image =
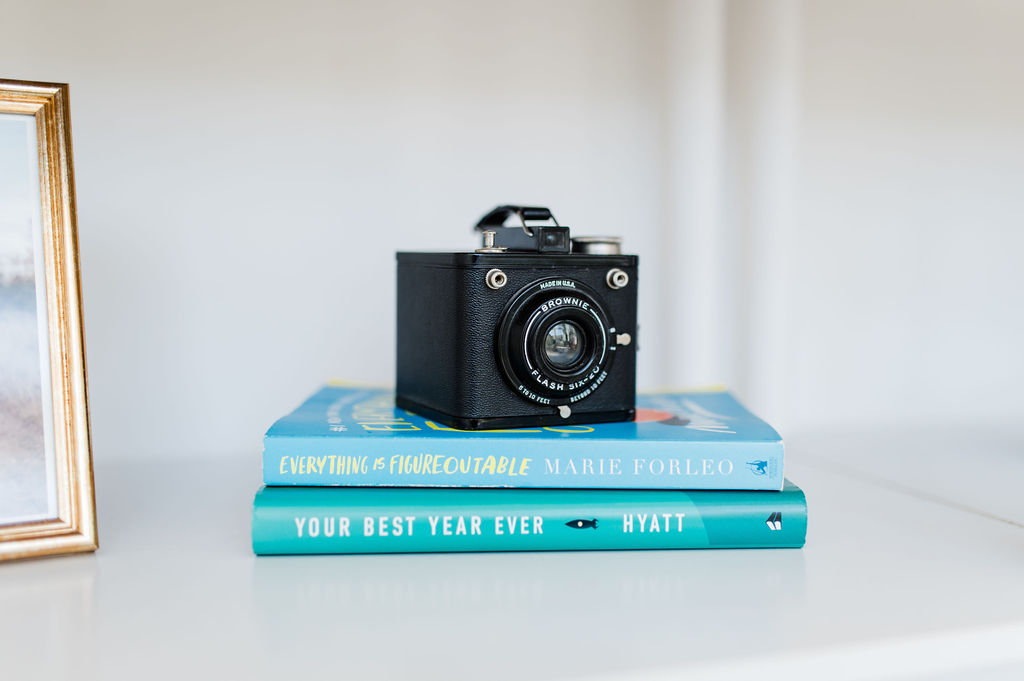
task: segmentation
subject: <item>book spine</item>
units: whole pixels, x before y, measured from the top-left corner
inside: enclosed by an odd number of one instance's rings
[[[780,442],[717,443],[665,441],[636,442],[577,440],[538,443],[503,439],[364,439],[356,445],[322,437],[268,437],[264,439],[263,478],[265,485],[284,486],[488,487],[730,490],[780,490],[783,485],[784,445]]]
[[[730,548],[797,548],[804,544],[808,512],[802,491],[796,489],[779,492],[713,492],[562,490],[374,490],[350,488],[265,488],[258,493],[253,509],[252,540],[255,554],[334,554],[424,552]]]

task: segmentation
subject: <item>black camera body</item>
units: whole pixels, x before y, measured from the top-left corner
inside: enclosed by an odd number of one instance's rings
[[[554,220],[548,209],[502,205],[484,217],[476,227],[484,233],[484,246],[471,253],[398,252],[396,405],[458,429],[510,428],[632,420],[635,412],[637,293],[637,256],[618,254],[618,238],[571,238],[565,226],[528,226],[527,222]],[[504,227],[505,219],[518,214],[523,226]]]

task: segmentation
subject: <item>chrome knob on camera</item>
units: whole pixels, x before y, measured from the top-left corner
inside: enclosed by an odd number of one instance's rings
[[[577,254],[598,255],[621,255],[621,237],[588,236],[572,237],[572,252]]]
[[[616,290],[621,289],[628,285],[629,281],[629,275],[621,269],[617,268],[611,268],[606,275],[606,282],[609,287]]]
[[[500,269],[495,268],[488,271],[485,276],[485,284],[494,291],[500,289],[506,285],[508,281],[507,275]]]

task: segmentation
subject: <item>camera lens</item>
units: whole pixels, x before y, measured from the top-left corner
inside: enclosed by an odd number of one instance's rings
[[[568,368],[578,361],[584,351],[583,332],[577,325],[569,321],[560,321],[549,327],[544,342],[544,350],[547,358],[556,368],[563,369]]]
[[[548,406],[569,405],[587,397],[606,380],[616,348],[609,342],[615,329],[596,293],[581,282],[562,278],[537,280],[517,292],[504,309],[495,339],[497,356],[507,379],[518,394],[529,400]]]

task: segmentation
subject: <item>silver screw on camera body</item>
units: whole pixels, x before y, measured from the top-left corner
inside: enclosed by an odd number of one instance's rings
[[[606,282],[609,287],[613,289],[621,289],[628,285],[629,281],[629,275],[624,271],[618,268],[613,268],[608,271],[606,277]]]
[[[495,241],[496,232],[492,230],[488,230],[483,232],[484,243],[483,247],[476,249],[476,253],[503,253],[508,250],[506,247],[496,246]]]
[[[506,285],[508,280],[507,275],[499,269],[495,268],[488,271],[485,280],[488,287],[494,290],[498,290]]]

